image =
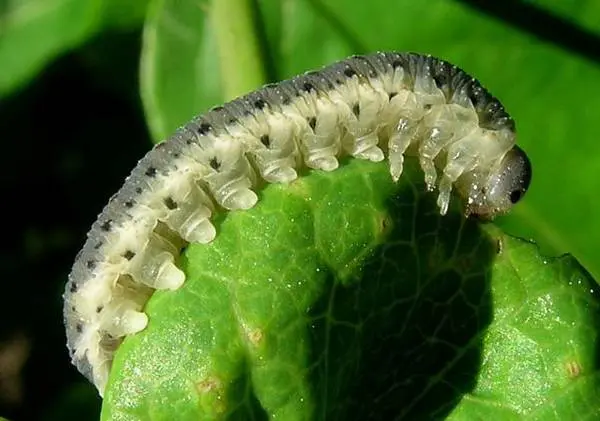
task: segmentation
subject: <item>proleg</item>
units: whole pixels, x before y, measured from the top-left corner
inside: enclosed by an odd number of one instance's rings
[[[279,83],[268,85],[198,116],[155,147],[139,162],[118,192],[112,197],[91,228],[71,270],[64,295],[64,318],[67,335],[67,346],[74,365],[103,393],[115,352],[124,337],[142,331],[149,322],[143,308],[154,290],[175,290],[185,282],[185,275],[176,264],[176,258],[188,243],[210,243],[218,234],[212,222],[215,214],[252,208],[258,200],[257,191],[267,183],[288,183],[296,179],[303,168],[335,172],[343,155],[373,161],[387,161],[392,180],[402,177],[404,156],[415,156],[419,160],[428,190],[437,189],[437,201],[441,215],[447,212],[453,188],[464,205],[465,214],[490,219],[507,212],[523,197],[531,182],[531,165],[524,151],[515,144],[515,124],[498,100],[487,92],[479,82],[457,67],[437,58],[410,53],[389,52],[353,57]]]

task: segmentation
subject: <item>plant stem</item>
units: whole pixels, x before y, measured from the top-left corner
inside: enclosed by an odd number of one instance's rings
[[[213,0],[211,4],[211,21],[217,42],[220,68],[222,75],[222,82],[224,99],[229,100],[253,90],[266,83],[266,74],[262,59],[253,8],[254,1],[250,0]]]

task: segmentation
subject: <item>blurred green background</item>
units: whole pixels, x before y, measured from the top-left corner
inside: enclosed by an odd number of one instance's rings
[[[61,294],[71,264],[93,220],[152,142],[163,138],[192,117],[187,110],[201,112],[232,95],[223,91],[222,75],[244,74],[258,62],[268,81],[279,80],[353,54],[384,50],[413,51],[435,55],[458,65],[476,77],[499,98],[517,122],[519,141],[533,162],[534,180],[527,197],[513,212],[498,223],[510,233],[537,241],[546,254],[573,253],[595,278],[600,280],[600,143],[597,132],[600,99],[600,3],[594,0],[495,1],[457,0],[347,2],[343,0],[257,0],[248,2],[254,9],[260,56],[249,59],[248,67],[223,70],[219,66],[219,53],[244,54],[248,46],[245,39],[223,42],[215,35],[224,24],[210,15],[209,0],[0,0],[0,132],[4,145],[1,158],[3,220],[6,224],[1,256],[2,301],[0,331],[0,414],[15,420],[97,419],[100,403],[95,391],[69,364],[62,327]],[[262,80],[262,74],[246,77],[249,84]],[[236,10],[231,9],[228,24],[235,26]]]

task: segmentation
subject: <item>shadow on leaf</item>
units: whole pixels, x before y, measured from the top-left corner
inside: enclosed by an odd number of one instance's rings
[[[319,404],[319,419],[391,420],[396,419],[440,419],[447,415],[463,396],[474,388],[480,367],[482,351],[482,334],[491,321],[490,270],[497,246],[475,221],[464,219],[457,210],[444,217],[439,216],[432,194],[420,195],[423,186],[412,186],[412,203],[401,203],[411,197],[411,187],[408,183],[387,205],[389,228],[383,223],[384,240],[364,262],[361,275],[351,280],[340,280],[333,272],[328,281],[328,291],[312,309],[314,320],[312,335],[314,359],[317,363],[312,373]]]

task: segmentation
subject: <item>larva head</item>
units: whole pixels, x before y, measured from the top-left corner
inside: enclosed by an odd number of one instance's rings
[[[532,177],[532,171],[530,162],[526,154],[522,149],[515,145],[512,149],[507,152],[501,161],[498,167],[488,175],[487,180],[483,185],[480,190],[470,192],[467,207],[467,213],[478,217],[485,220],[490,220],[499,215],[507,213],[512,207],[515,204],[522,199],[528,188]]]

